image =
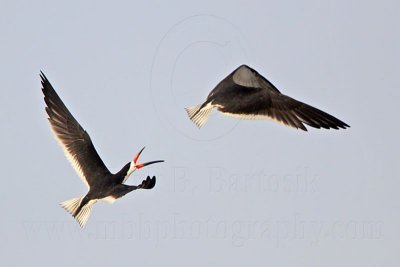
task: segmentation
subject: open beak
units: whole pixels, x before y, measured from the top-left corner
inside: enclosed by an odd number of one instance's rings
[[[156,163],[164,162],[164,160],[159,160],[147,162],[148,163],[137,164],[138,159],[145,147],[143,147],[135,157],[133,161],[134,161],[135,167],[138,169],[142,168],[148,165],[150,165]]]

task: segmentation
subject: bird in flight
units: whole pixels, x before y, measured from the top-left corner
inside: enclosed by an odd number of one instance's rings
[[[55,137],[62,147],[66,156],[76,171],[88,188],[88,193],[84,196],[75,198],[62,202],[61,206],[71,214],[78,222],[83,229],[90,215],[92,207],[97,201],[101,200],[112,203],[117,199],[134,190],[139,189],[151,189],[155,186],[156,180],[154,175],[151,179],[149,176],[140,184],[136,186],[132,186],[124,184],[131,174],[136,170],[148,165],[164,161],[158,160],[140,164],[137,163],[138,159],[144,148],[136,155],[132,161],[123,166],[119,172],[112,174],[107,168],[98,154],[93,144],[89,135],[73,116],[64,104],[42,71],[40,74],[43,94],[50,125]]]
[[[218,84],[211,92],[204,103],[202,104],[186,108],[186,111],[190,119],[200,128],[205,124],[213,108],[215,108],[225,115],[231,116],[242,119],[271,119],[291,127],[308,131],[304,124],[316,128],[335,129],[351,127],[344,122],[325,112],[283,94],[270,82],[255,70],[246,65],[241,65]]]

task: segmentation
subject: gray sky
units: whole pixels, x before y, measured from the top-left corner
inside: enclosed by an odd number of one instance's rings
[[[397,121],[400,79],[398,73],[400,66],[399,1],[205,1],[194,3],[174,1],[148,1],[145,5],[128,2],[92,1],[63,3],[52,1],[3,1],[0,5],[1,65],[1,156],[3,184],[0,189],[2,218],[0,232],[2,242],[1,259],[4,266],[208,266],[399,266],[398,241],[400,237],[398,139],[400,131]],[[135,173],[127,183],[135,185],[148,175],[157,175],[155,190],[132,192],[111,206],[104,203],[96,204],[85,229],[81,229],[74,219],[58,205],[62,201],[85,194],[85,187],[67,161],[49,129],[40,88],[39,70],[43,70],[70,110],[89,133],[99,153],[110,170],[117,171],[145,145],[142,161],[165,159],[166,163],[151,166]],[[326,111],[351,125],[351,129],[335,131],[309,129],[307,133],[284,127],[269,121],[237,121],[214,112],[201,131],[187,118],[184,107],[201,103],[217,83],[243,62],[255,68],[286,94]]]

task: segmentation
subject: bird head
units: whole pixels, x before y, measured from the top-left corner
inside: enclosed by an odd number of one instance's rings
[[[127,175],[128,176],[136,170],[144,167],[148,165],[150,165],[156,163],[164,162],[164,160],[160,160],[152,161],[144,163],[138,164],[137,162],[141,154],[145,147],[143,147],[130,163],[130,166]]]

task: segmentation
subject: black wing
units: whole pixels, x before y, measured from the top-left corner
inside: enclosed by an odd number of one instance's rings
[[[151,179],[150,176],[147,176],[146,180],[143,180],[141,184],[137,187],[143,189],[150,189],[154,188],[154,187],[156,183],[156,178],[154,175]]]
[[[298,129],[307,130],[303,123],[315,128],[336,129],[350,127],[346,123],[325,112],[299,101],[282,94],[275,94],[270,97],[271,100],[268,106],[264,106],[260,105],[258,112],[261,116],[266,116],[284,124]]]
[[[113,192],[109,196],[113,199],[110,201],[113,201],[124,196],[124,195],[138,189],[153,189],[156,183],[156,178],[154,175],[151,179],[148,175],[146,179],[142,181],[142,183],[137,186],[134,186],[122,184],[117,184],[114,188]]]
[[[69,111],[60,98],[44,74],[41,71],[40,78],[41,76],[42,91],[44,95],[44,99],[47,106],[46,111],[49,117],[48,119],[50,123],[52,131],[62,147],[66,156],[69,160],[76,171],[83,181],[89,188],[97,178],[107,176],[111,174],[99,156],[87,132],[80,125]]]
[[[226,114],[240,118],[257,119],[267,118],[275,120],[284,124],[298,129],[307,130],[303,123],[316,128],[336,129],[350,127],[346,123],[325,112],[280,93],[278,89],[270,82],[256,71],[247,66],[243,65],[226,78],[223,85],[215,93],[215,99],[212,104],[219,105],[218,110]]]

